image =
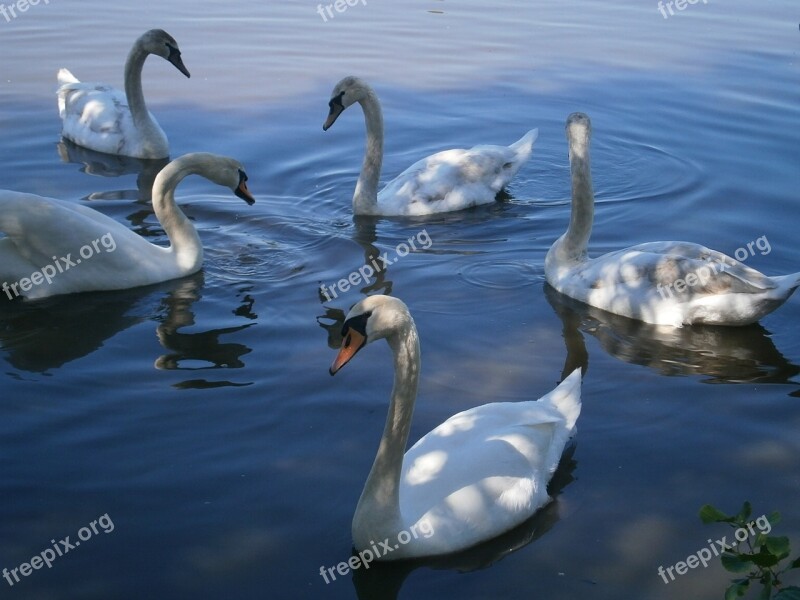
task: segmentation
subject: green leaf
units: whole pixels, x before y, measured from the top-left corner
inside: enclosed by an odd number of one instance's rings
[[[715,507],[709,504],[705,504],[699,511],[699,516],[703,523],[706,524],[717,522],[727,522],[731,523],[734,522],[733,517],[730,517]]]
[[[744,580],[739,580],[739,582],[735,583],[726,590],[725,595],[725,600],[734,600],[739,597],[743,596],[746,592],[750,584],[750,580],[746,579]]]
[[[780,560],[786,557],[790,554],[790,545],[789,538],[785,536],[781,536],[779,537],[767,537],[765,546],[767,550],[777,557]]]
[[[800,588],[794,586],[782,589],[774,598],[774,600],[800,600]]]
[[[736,522],[741,523],[745,523],[750,516],[752,512],[752,507],[750,501],[745,501],[742,508],[738,514],[735,518]]]
[[[730,572],[741,573],[751,570],[753,561],[752,555],[744,555],[729,553],[722,554],[721,560],[723,567]]]
[[[778,511],[774,511],[768,515],[767,519],[771,526],[775,525],[781,521],[781,516],[779,512]]]
[[[787,570],[796,568],[800,568],[800,556],[799,556],[788,566]]]
[[[750,561],[759,567],[766,568],[772,567],[778,564],[779,560],[778,558],[762,547],[759,553],[751,554],[744,554],[740,555],[740,558]]]

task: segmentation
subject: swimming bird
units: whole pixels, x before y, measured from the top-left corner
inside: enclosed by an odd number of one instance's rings
[[[545,260],[545,276],[548,283],[559,292],[597,308],[652,324],[676,326],[703,324],[739,326],[753,323],[783,304],[800,284],[800,273],[770,277],[722,253],[692,242],[668,241],[644,243],[594,258],[588,257],[588,243],[593,225],[594,199],[590,167],[591,120],[584,113],[572,113],[566,123],[572,186],[571,216],[567,231],[550,247]]]
[[[539,131],[534,128],[510,146],[481,145],[468,149],[455,149],[443,151],[419,160],[391,181],[378,193],[378,187],[383,158],[384,131],[382,111],[377,95],[369,85],[359,78],[350,76],[343,79],[335,86],[329,104],[329,115],[323,126],[324,131],[329,129],[344,110],[355,103],[359,103],[363,109],[367,132],[366,154],[353,198],[353,212],[358,215],[417,216],[459,210],[495,201],[499,192],[508,184],[531,155]]]
[[[547,484],[557,467],[566,443],[575,432],[575,424],[581,409],[581,374],[578,368],[555,389],[537,401],[489,403],[458,413],[435,428],[405,452],[417,391],[421,364],[418,331],[406,304],[391,296],[375,295],[363,299],[349,311],[342,330],[343,344],[329,372],[335,374],[369,343],[386,338],[394,360],[394,381],[386,423],[376,456],[355,511],[351,530],[357,552],[378,548],[380,560],[440,555],[462,550],[492,538],[521,524],[548,502]]]
[[[169,163],[156,177],[153,187],[152,200],[154,211],[170,242],[168,248],[152,244],[117,221],[95,210],[79,204],[15,191],[0,190],[0,233],[5,234],[0,240],[0,286],[10,300],[22,296],[31,300],[69,293],[123,289],[158,283],[196,273],[203,265],[203,247],[195,227],[176,204],[174,194],[177,185],[188,175],[197,174],[228,188],[249,204],[255,202],[246,185],[247,177],[241,164],[233,159],[206,153],[195,153],[182,156]]]
[[[95,151],[144,159],[159,159],[169,157],[169,145],[166,135],[146,106],[141,81],[142,70],[147,56],[153,54],[166,59],[188,78],[190,74],[183,63],[178,45],[174,38],[163,30],[153,29],[145,33],[136,40],[126,60],[124,73],[125,93],[108,85],[99,83],[81,83],[69,70],[62,68],[58,74],[58,102],[59,114],[63,122],[62,129],[63,137],[75,143]]]

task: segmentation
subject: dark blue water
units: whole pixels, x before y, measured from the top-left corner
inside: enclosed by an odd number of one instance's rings
[[[359,3],[325,22],[312,2],[82,3],[50,0],[0,25],[0,187],[53,196],[92,206],[159,244],[166,239],[146,201],[151,173],[136,174],[136,165],[62,162],[54,92],[56,69],[66,65],[80,78],[122,85],[122,65],[131,42],[148,27],[163,27],[177,39],[193,78],[185,80],[163,61],[148,59],[144,75],[145,96],[171,141],[173,156],[200,150],[232,155],[245,164],[257,202],[252,208],[198,177],[184,182],[177,193],[206,247],[205,269],[194,277],[134,291],[83,295],[0,309],[0,568],[12,569],[106,514],[114,524],[13,586],[0,579],[0,597],[34,599],[245,598],[721,598],[728,578],[718,563],[691,571],[666,586],[657,574],[728,532],[700,524],[696,511],[707,502],[733,512],[748,498],[758,515],[777,509],[784,517],[778,531],[800,546],[800,445],[796,433],[800,420],[800,299],[794,298],[755,327],[667,331],[611,317],[561,298],[544,287],[543,255],[569,222],[569,182],[563,122],[572,110],[593,117],[593,173],[597,196],[593,254],[651,240],[685,239],[730,253],[765,235],[771,252],[749,256],[746,263],[771,275],[800,271],[797,212],[800,111],[797,13],[788,1],[698,3],[664,20],[655,2],[416,1]],[[424,371],[410,438],[415,440],[455,412],[487,402],[536,399],[576,365],[588,365],[577,441],[550,488],[558,499],[516,532],[461,557],[363,570],[325,585],[318,571],[350,557],[350,521],[382,431],[392,375],[388,349],[378,343],[334,379],[327,374],[344,314],[364,293],[392,293],[409,304],[421,334]],[[352,220],[350,200],[363,153],[364,119],[352,108],[325,134],[321,130],[332,85],[349,73],[371,81],[383,101],[387,137],[384,181],[426,154],[451,147],[512,142],[533,126],[541,130],[534,156],[509,187],[509,199],[492,206],[424,219]],[[398,260],[376,279],[327,302],[319,291],[424,230],[431,247]]]

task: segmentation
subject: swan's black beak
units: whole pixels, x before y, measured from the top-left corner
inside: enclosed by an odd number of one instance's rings
[[[235,191],[235,195],[240,198],[244,200],[248,205],[253,205],[255,202],[255,200],[248,188],[246,183],[248,178],[245,172],[239,169],[239,183]]]
[[[329,103],[329,114],[323,126],[323,130],[326,131],[333,125],[339,116],[345,109],[345,108],[342,102],[343,93],[331,99]]]
[[[343,366],[345,366],[366,343],[366,336],[352,328],[350,328],[345,337],[339,352],[336,358],[332,364],[329,371],[331,375],[335,375]]]
[[[192,77],[191,76],[188,70],[185,66],[182,60],[181,56],[181,52],[175,47],[167,43],[169,50],[169,55],[167,59],[173,65],[182,73],[188,78]]]

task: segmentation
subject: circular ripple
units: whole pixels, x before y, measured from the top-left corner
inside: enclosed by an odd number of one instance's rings
[[[469,284],[483,288],[499,290],[507,290],[518,289],[534,285],[543,277],[543,270],[540,266],[521,261],[509,260],[487,260],[485,261],[472,263],[459,270],[460,277]]]

